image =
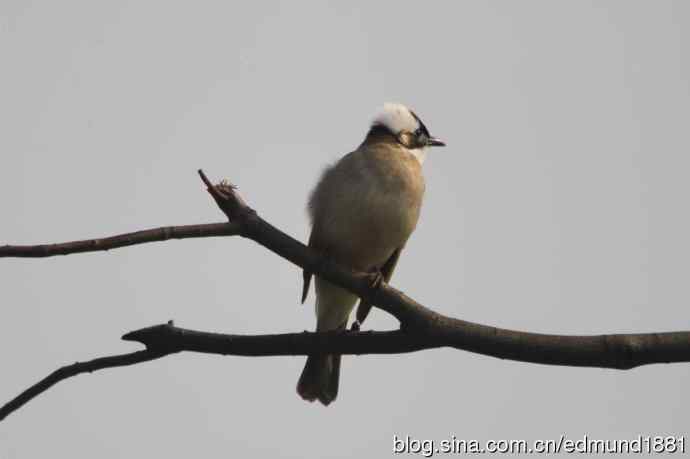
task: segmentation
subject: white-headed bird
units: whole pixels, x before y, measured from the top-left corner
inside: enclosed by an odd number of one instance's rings
[[[385,281],[389,281],[401,251],[416,226],[420,212],[425,186],[422,168],[428,147],[446,145],[432,136],[424,124],[414,112],[401,104],[387,103],[374,120],[362,144],[356,149],[325,170],[310,197],[308,207],[312,225],[309,246],[341,265],[362,272],[380,273]],[[296,389],[302,398],[309,401],[318,400],[326,406],[337,397],[341,355],[309,355]],[[357,300],[356,295],[317,276],[315,280],[317,331],[346,330],[349,316]],[[358,323],[363,321],[372,305],[361,301],[357,314]],[[302,302],[306,299],[312,274],[305,270]]]

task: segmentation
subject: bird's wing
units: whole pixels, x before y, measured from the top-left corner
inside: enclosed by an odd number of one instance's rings
[[[402,246],[394,251],[386,262],[385,262],[380,271],[386,283],[388,283],[392,275],[401,253]],[[356,319],[359,323],[361,325],[368,315],[372,307],[372,304],[364,300],[360,300],[356,314]]]
[[[301,302],[303,304],[307,297],[309,291],[312,275],[313,273],[303,268],[303,286]],[[323,249],[318,241],[316,228],[313,228],[309,239],[308,246],[313,249],[320,251]]]

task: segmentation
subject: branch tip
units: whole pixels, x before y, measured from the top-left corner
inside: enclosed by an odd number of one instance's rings
[[[121,339],[127,341],[139,342],[149,348],[159,348],[166,340],[174,329],[174,322],[171,320],[166,323],[147,327],[132,331],[122,335]]]
[[[202,169],[198,169],[198,173],[200,177],[203,182],[208,188],[212,188],[214,186],[213,185],[205,174],[203,170]]]

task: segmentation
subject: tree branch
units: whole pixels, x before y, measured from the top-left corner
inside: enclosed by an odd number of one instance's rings
[[[125,334],[122,339],[143,343],[148,349],[130,354],[102,358],[61,368],[23,393],[0,409],[0,420],[60,380],[88,371],[137,363],[182,351],[251,356],[304,355],[319,353],[355,354],[400,353],[440,347],[450,347],[500,358],[542,364],[625,369],[655,363],[690,362],[690,331],[661,333],[572,336],[537,334],[490,327],[445,316],[429,309],[384,283],[375,285],[370,274],[356,273],[337,265],[271,225],[246,204],[231,185],[224,183],[213,186],[203,172],[198,171],[209,192],[231,223],[162,228],[96,240],[44,246],[0,247],[0,256],[46,256],[106,249],[172,238],[236,235],[251,239],[289,261],[349,290],[396,317],[401,323],[400,330],[383,332],[303,333],[252,336],[209,333],[178,328],[171,323],[142,329]]]
[[[107,368],[131,365],[159,358],[171,352],[158,352],[146,349],[130,353],[98,358],[84,362],[79,362],[59,368],[48,376],[24,391],[12,400],[0,408],[0,421],[4,420],[7,416],[21,407],[29,401],[44,392],[57,383],[63,380],[77,375],[82,373],[91,372],[102,369]]]
[[[182,351],[224,355],[251,356],[289,356],[322,353],[353,354],[396,354],[443,347],[450,347],[505,359],[544,364],[621,369],[627,369],[653,363],[688,362],[690,358],[687,333],[628,334],[589,336],[564,336],[527,333],[482,326],[458,320],[454,325],[428,332],[395,330],[389,331],[298,333],[263,335],[234,335],[196,331],[177,327],[171,322],[130,332],[122,336],[123,340],[140,342],[146,346],[146,350],[80,362],[60,368],[0,408],[0,421],[16,410],[60,381],[79,374],[107,368],[130,365],[156,359]]]
[[[381,354],[404,353],[442,347],[450,347],[500,358],[542,364],[619,369],[629,369],[646,364],[690,361],[690,349],[687,332],[676,332],[649,334],[627,334],[580,336],[567,336],[530,333],[484,326],[459,320],[454,320],[432,330],[358,331],[313,333],[309,332],[266,335],[236,335],[195,331],[174,326],[172,322],[136,330],[123,335],[122,340],[139,342],[151,350],[172,352],[187,351],[226,355],[253,356],[276,356],[322,354]]]
[[[18,257],[39,258],[87,252],[104,251],[139,244],[177,239],[229,236],[237,235],[239,231],[238,224],[227,223],[220,223],[176,226],[168,226],[128,233],[97,239],[84,240],[61,243],[26,246],[16,246],[8,245],[0,246],[0,258],[7,257]]]

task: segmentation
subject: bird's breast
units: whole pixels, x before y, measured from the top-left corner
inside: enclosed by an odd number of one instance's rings
[[[409,163],[404,159],[370,155],[366,157],[355,158],[350,164],[337,164],[329,177],[325,175],[324,180],[332,181],[318,188],[314,193],[323,193],[323,197],[315,194],[314,199],[322,205],[314,216],[314,226],[323,244],[333,257],[355,269],[366,270],[384,263],[395,249],[403,246],[415,228],[419,217],[424,189],[424,182],[419,165],[413,157]]]

